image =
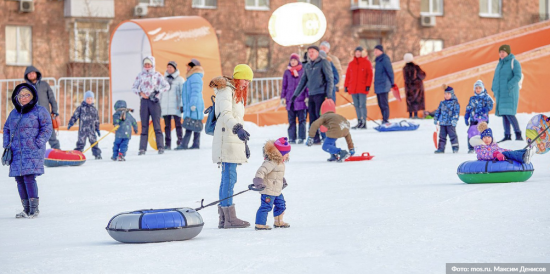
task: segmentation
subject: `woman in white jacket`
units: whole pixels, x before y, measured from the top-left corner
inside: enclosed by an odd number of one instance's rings
[[[213,79],[210,83],[210,87],[214,88],[216,98],[215,113],[217,120],[213,138],[212,155],[213,162],[222,166],[222,175],[219,193],[220,200],[232,196],[234,186],[237,181],[236,165],[246,163],[249,155],[248,149],[245,142],[249,140],[249,133],[243,128],[246,99],[249,85],[253,78],[253,73],[251,69],[248,65],[241,64],[235,67],[233,75],[233,79],[221,76]],[[219,217],[219,228],[244,228],[250,226],[250,223],[237,218],[234,205],[231,198],[221,201],[218,207]]]
[[[165,78],[170,86],[170,90],[161,95],[160,101],[162,113],[165,123],[165,150],[171,150],[171,122],[174,118],[177,137],[177,145],[179,145],[182,140],[183,133],[181,120],[182,106],[181,93],[182,95],[182,87],[185,81],[180,75],[180,72],[177,68],[177,63],[174,61],[170,61],[167,65],[167,69],[165,73]]]

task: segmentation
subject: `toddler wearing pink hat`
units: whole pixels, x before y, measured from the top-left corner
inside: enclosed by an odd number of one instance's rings
[[[285,171],[285,163],[288,159],[291,146],[285,136],[274,141],[267,141],[263,148],[264,160],[263,164],[257,171],[253,180],[253,184],[249,185],[249,189],[259,191],[261,195],[261,205],[257,212],[255,226],[255,230],[272,230],[267,224],[266,226],[268,213],[274,208],[274,216],[275,220],[274,225],[275,228],[287,228],[291,226],[283,221],[283,216],[286,209],[286,203],[282,191],[287,185],[284,175]]]

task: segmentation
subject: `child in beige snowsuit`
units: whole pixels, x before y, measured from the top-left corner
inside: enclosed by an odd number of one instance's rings
[[[268,213],[274,208],[274,216],[275,220],[274,227],[279,228],[286,228],[290,226],[288,223],[283,222],[283,216],[286,209],[286,203],[282,194],[282,190],[287,186],[286,179],[284,178],[285,168],[285,163],[288,159],[291,147],[286,136],[274,141],[268,141],[263,148],[264,158],[265,159],[262,165],[258,170],[253,180],[253,184],[249,185],[249,189],[261,192],[261,205],[257,212],[255,230],[270,230],[271,228],[266,224]]]

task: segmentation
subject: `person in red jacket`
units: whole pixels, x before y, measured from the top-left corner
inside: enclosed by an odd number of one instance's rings
[[[367,94],[369,93],[373,77],[372,66],[369,60],[363,56],[363,48],[359,46],[355,50],[354,54],[355,54],[354,58],[348,65],[346,74],[344,88],[345,86],[345,91],[352,95],[353,100],[358,120],[358,124],[351,129],[366,129],[367,110],[366,105]]]

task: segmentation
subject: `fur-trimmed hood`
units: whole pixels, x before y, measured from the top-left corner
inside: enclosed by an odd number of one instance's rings
[[[200,73],[200,74],[204,75],[204,68],[203,70],[202,66],[195,66],[189,70],[186,75],[186,78],[188,78],[192,75],[196,73]]]
[[[279,164],[284,162],[283,161],[283,157],[280,151],[275,147],[273,139],[269,141],[267,141],[263,148],[263,151],[264,159],[267,160],[273,161]]]
[[[237,89],[233,86],[232,81],[233,80],[231,77],[223,76],[219,76],[212,79],[209,85],[211,88],[215,88],[219,90],[222,89],[224,89],[225,87],[229,87],[234,90],[236,90]]]

